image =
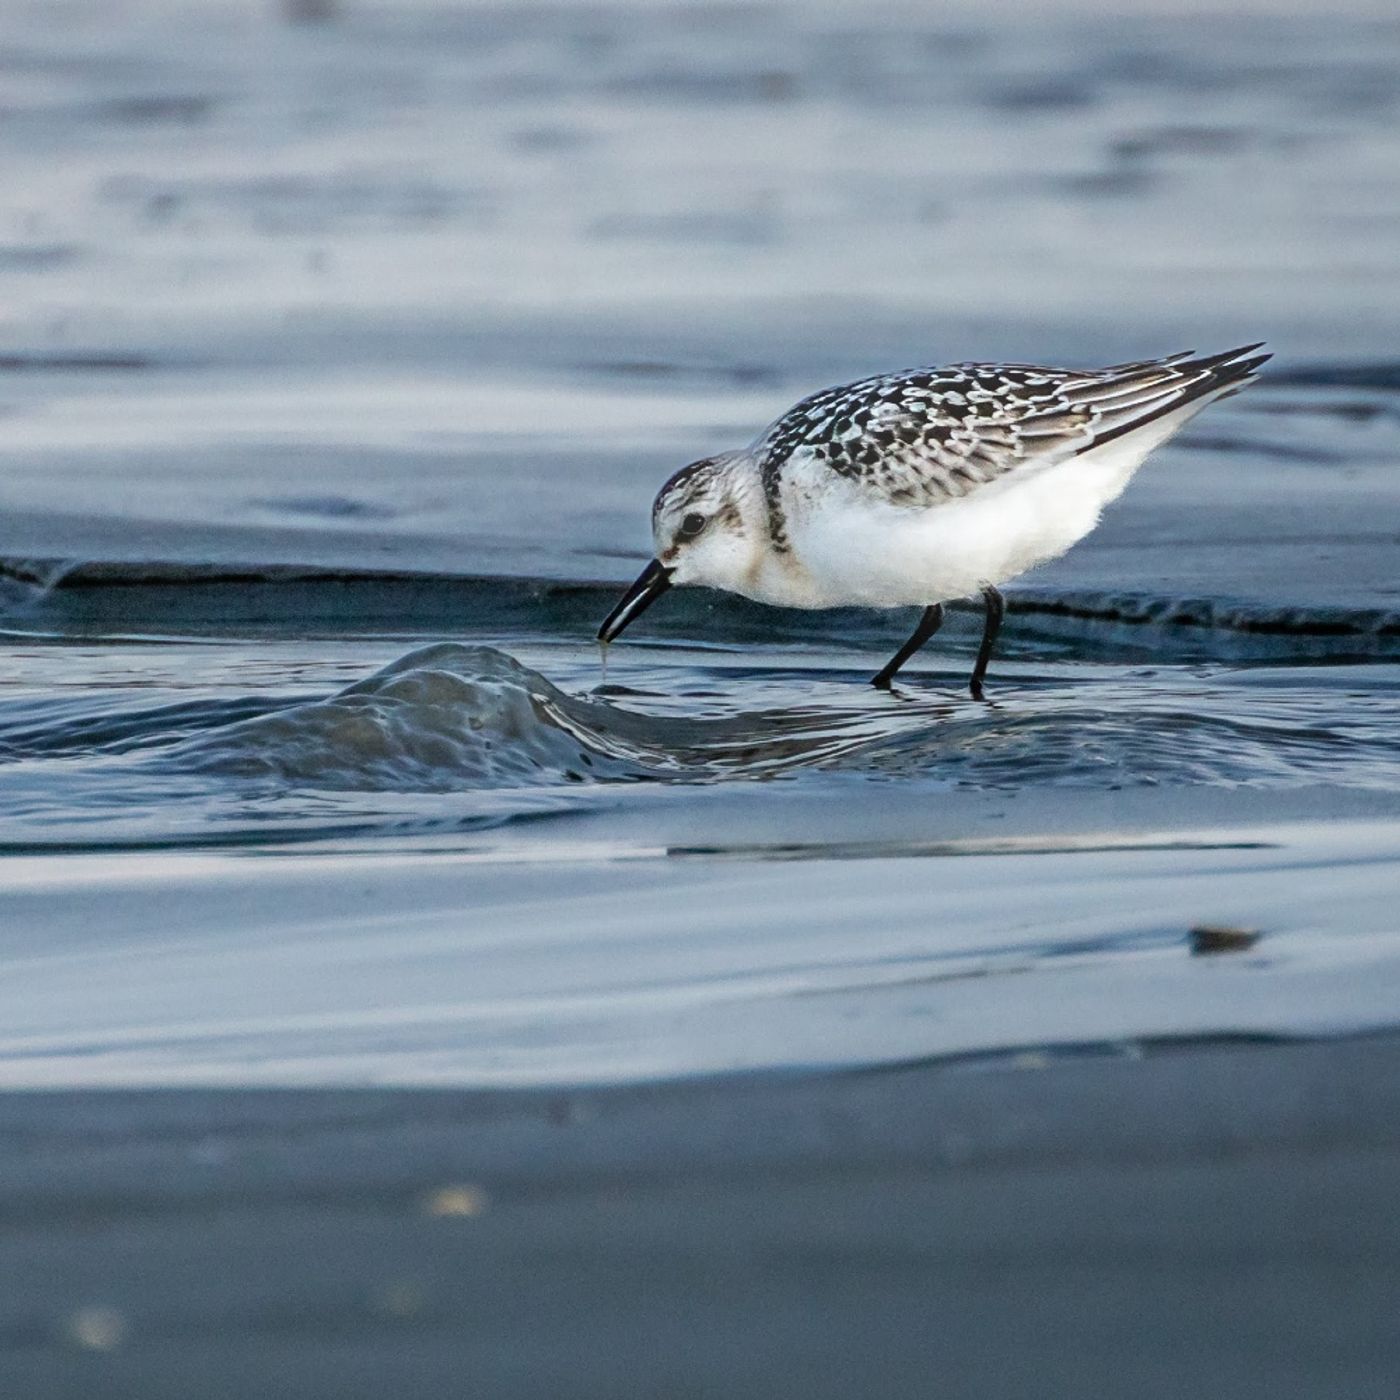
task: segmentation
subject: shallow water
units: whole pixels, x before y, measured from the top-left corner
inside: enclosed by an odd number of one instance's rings
[[[1118,663],[1011,652],[989,706],[961,693],[966,658],[938,652],[893,696],[864,686],[868,656],[675,647],[616,648],[605,684],[592,649],[521,637],[511,645],[530,665],[492,646],[434,642],[377,665],[396,644],[342,639],[44,645],[22,655],[4,708],[7,1018],[0,1056],[8,1083],[571,1082],[1092,1045],[1121,1052],[1165,1037],[1319,1034],[1388,1023],[1400,964],[1390,911],[1399,874],[1394,664]],[[1199,968],[1185,935],[1201,920],[1264,928],[1260,950]]]
[[[339,643],[327,657],[313,644],[272,643],[256,648],[231,644],[129,644],[58,697],[21,662],[11,684],[29,692],[0,705],[0,751],[6,759],[7,849],[278,843],[337,833],[467,832],[512,818],[590,809],[599,799],[627,801],[617,786],[784,782],[803,800],[820,805],[840,778],[845,799],[879,804],[886,783],[947,803],[996,792],[1170,787],[1304,789],[1394,793],[1400,785],[1400,736],[1393,721],[1400,670],[1392,664],[1299,667],[1005,662],[994,701],[980,706],[961,694],[957,672],[922,677],[888,695],[863,685],[859,660],[802,653],[763,664],[752,657],[669,649],[662,662],[615,658],[606,683],[599,664],[535,642],[556,681],[495,647],[444,642],[416,649],[329,693],[306,693],[384,646]],[[40,673],[54,674],[53,654],[41,653]],[[241,688],[277,675],[256,694]]]
[[[1385,7],[1184,22],[1172,4],[1114,19],[1075,5],[1008,12],[862,5],[336,7],[326,24],[294,24],[272,7],[148,4],[7,7],[0,26],[10,87],[0,144],[14,178],[0,197],[0,410],[6,430],[0,501],[0,1057],[0,1083],[561,1081],[1091,1045],[1126,1054],[1160,1036],[1316,1034],[1393,1023],[1400,837],[1400,381],[1394,345],[1400,216],[1400,28]],[[1280,354],[1261,384],[1207,414],[1153,459],[1089,542],[1017,587],[986,707],[964,693],[978,617],[959,611],[892,696],[864,685],[913,622],[903,615],[778,613],[700,593],[672,593],[603,660],[590,635],[646,552],[646,503],[683,460],[743,440],[805,390],[879,367],[972,356],[1098,362],[1267,337]],[[1201,919],[1262,928],[1248,956],[1193,960],[1185,933]]]

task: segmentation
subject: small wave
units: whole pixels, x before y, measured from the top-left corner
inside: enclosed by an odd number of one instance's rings
[[[881,716],[867,709],[807,706],[710,718],[650,715],[595,699],[569,695],[538,673],[494,648],[445,643],[419,649],[326,699],[308,702],[220,727],[166,752],[162,762],[251,779],[273,779],[327,789],[444,791],[567,782],[766,777],[798,767],[833,763],[872,744],[923,726],[946,706],[932,702],[903,706]]]
[[[246,778],[270,778],[317,787],[430,791],[608,778],[643,777],[644,769],[625,752],[608,743],[603,725],[579,723],[590,707],[565,695],[544,678],[494,648],[441,644],[415,651],[331,697],[244,720],[189,740],[166,756],[166,762]]]
[[[1266,607],[1211,597],[1168,597],[1141,593],[1033,587],[1015,596],[1018,614],[1067,617],[1140,626],[1177,627],[1295,638],[1339,637],[1385,639],[1400,637],[1400,611],[1389,607],[1365,608],[1285,606]]]
[[[807,680],[805,702],[751,710],[743,705],[756,694],[752,683],[734,677],[706,713],[651,713],[613,703],[611,697],[573,695],[498,649],[442,643],[417,650],[336,694],[219,725],[158,752],[161,765],[252,781],[336,791],[457,792],[605,782],[755,780],[809,770],[916,779],[985,790],[1039,785],[1240,784],[1285,785],[1317,781],[1364,787],[1400,785],[1400,741],[1387,721],[1392,701],[1387,685],[1341,704],[1324,676],[1305,684],[1270,687],[1224,677],[1216,685],[1191,675],[1145,681],[1130,675],[1060,684],[1047,679],[1004,689],[1001,703],[983,707],[930,690],[912,690],[892,698],[840,678]]]
[[[339,634],[453,631],[468,617],[474,630],[528,635],[589,637],[616,601],[620,583],[533,577],[227,563],[133,562],[0,557],[0,616],[27,630],[109,629],[117,635],[191,635],[252,628],[260,635],[285,631],[301,635],[309,625],[333,623]],[[1254,653],[1269,654],[1271,636],[1289,653],[1300,643],[1316,657],[1343,637],[1345,653],[1394,650],[1400,635],[1400,611],[1392,606],[1323,606],[1029,584],[1007,590],[1018,628],[1007,640],[1061,634],[1055,618],[1132,625],[1140,645],[1162,654],[1215,648],[1233,657],[1244,640]],[[639,632],[701,641],[824,644],[837,636],[846,644],[897,645],[909,630],[909,610],[840,609],[821,611],[776,609],[702,589],[676,590]]]
[[[808,666],[771,672],[737,665],[728,657],[678,663],[667,652],[627,669],[628,684],[581,691],[597,673],[575,662],[566,672],[573,693],[496,648],[445,643],[420,648],[330,695],[238,694],[197,682],[191,697],[153,706],[148,689],[126,683],[68,697],[15,695],[0,705],[0,769],[6,798],[0,849],[231,845],[367,836],[445,835],[631,801],[627,788],[789,779],[817,802],[877,801],[878,786],[856,799],[851,783],[912,786],[936,802],[962,794],[1157,787],[1400,790],[1400,740],[1392,720],[1398,676],[1392,665],[1242,669],[1004,665],[992,705],[973,704],[963,693],[964,672],[912,676],[905,691],[876,692],[851,670]]]

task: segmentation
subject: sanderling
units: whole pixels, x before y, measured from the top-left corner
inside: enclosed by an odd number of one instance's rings
[[[743,449],[692,462],[675,473],[658,492],[651,515],[656,555],[600,627],[599,641],[612,641],[671,585],[708,585],[769,604],[802,608],[923,606],[913,634],[871,682],[882,689],[941,625],[944,601],[981,594],[986,604],[984,632],[969,687],[982,700],[983,682],[1005,606],[997,586],[1063,553],[1095,527],[1103,507],[1118,496],[1147,455],[1211,402],[1240,390],[1268,358],[1256,344],[1197,359],[1193,351],[1086,372],[1017,364],[969,364],[899,371],[828,388],[803,399]]]

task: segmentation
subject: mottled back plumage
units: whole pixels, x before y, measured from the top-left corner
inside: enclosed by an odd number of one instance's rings
[[[1253,356],[1253,345],[1214,356],[1192,360],[1192,352],[1089,371],[1010,364],[962,364],[941,368],[919,368],[879,375],[823,390],[803,399],[761,434],[753,449],[759,458],[771,537],[779,550],[788,546],[781,496],[785,470],[796,461],[811,461],[896,506],[927,507],[962,498],[1005,475],[1086,452],[1208,395],[1219,396],[1246,383],[1268,355]]]

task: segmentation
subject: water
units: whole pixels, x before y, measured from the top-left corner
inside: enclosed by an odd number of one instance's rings
[[[1185,20],[1167,3],[1117,18],[1071,5],[997,11],[856,5],[333,6],[315,23],[272,5],[133,4],[6,7],[1,191],[0,756],[0,1083],[568,1082],[1093,1045],[1131,1054],[1163,1037],[1324,1034],[1393,1022],[1400,773],[1400,373],[1394,351],[1400,217],[1400,27],[1384,6]],[[958,612],[892,696],[863,684],[913,625],[905,615],[778,613],[700,593],[672,593],[603,660],[590,636],[644,558],[649,496],[676,464],[739,441],[819,384],[901,364],[977,357],[1097,363],[1265,337],[1279,356],[1260,386],[1213,409],[1153,459],[1090,541],[1016,587],[987,707],[965,697],[977,614]],[[1261,927],[1256,953],[1193,960],[1185,932],[1201,919]]]
[[[518,817],[569,813],[630,796],[616,788],[784,782],[805,802],[829,802],[837,778],[848,797],[880,804],[885,783],[943,804],[1017,790],[1112,790],[1180,786],[1283,791],[1315,787],[1385,794],[1400,785],[1400,738],[1393,723],[1397,674],[1392,666],[1240,668],[1007,662],[996,702],[978,707],[957,694],[955,679],[885,695],[863,686],[858,660],[806,655],[764,667],[734,654],[669,656],[661,663],[614,662],[614,682],[599,683],[597,665],[545,651],[555,682],[496,647],[441,643],[415,650],[327,694],[306,695],[315,678],[343,675],[381,647],[339,645],[312,660],[303,645],[278,642],[260,648],[127,645],[115,664],[54,697],[50,656],[14,682],[33,693],[0,707],[0,739],[7,764],[7,848],[14,852],[192,843],[235,847],[357,833],[365,837],[474,831]],[[250,688],[276,672],[282,684],[258,695]]]

